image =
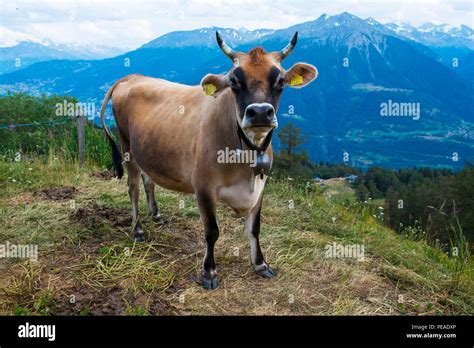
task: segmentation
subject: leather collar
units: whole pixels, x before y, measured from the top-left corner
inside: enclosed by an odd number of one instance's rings
[[[253,167],[251,167],[253,171],[255,176],[260,175],[260,178],[263,179],[264,175],[270,175],[270,166],[271,164],[269,156],[265,153],[272,140],[273,129],[268,133],[263,142],[261,146],[257,146],[252,143],[247,137],[240,126],[237,121],[237,131],[239,138],[240,144],[240,148],[242,148],[242,140],[248,148],[253,151],[256,151],[257,154],[256,159],[256,165]]]

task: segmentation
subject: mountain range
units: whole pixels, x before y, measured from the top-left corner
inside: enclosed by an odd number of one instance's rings
[[[206,73],[220,73],[230,70],[231,62],[219,50],[215,41],[215,31],[219,31],[226,42],[236,49],[245,51],[257,45],[265,47],[268,51],[281,49],[297,30],[299,34],[298,46],[282,65],[287,68],[297,61],[304,61],[315,65],[319,72],[318,80],[301,90],[287,88],[283,94],[279,110],[280,124],[293,123],[301,129],[307,139],[304,148],[315,161],[341,162],[346,158],[353,165],[364,167],[375,165],[396,168],[411,166],[427,166],[461,168],[467,160],[474,160],[474,83],[473,30],[465,25],[458,28],[428,23],[417,28],[403,23],[382,24],[371,18],[363,19],[346,12],[334,16],[324,15],[314,20],[278,30],[266,29],[252,30],[210,27],[189,31],[171,32],[147,43],[133,51],[108,59],[54,60],[40,62],[16,71],[0,75],[0,94],[10,91],[24,91],[34,94],[44,93],[73,95],[83,101],[95,102],[97,111],[106,90],[119,78],[134,72],[188,84],[198,84]],[[420,117],[386,117],[381,115],[381,106],[386,104],[411,103],[420,107]],[[280,145],[276,136],[274,142],[277,151]]]
[[[124,51],[114,47],[99,45],[64,44],[46,41],[42,42],[28,41],[22,41],[10,47],[0,47],[0,74],[17,71],[38,62],[53,60],[83,60],[102,59],[119,55]]]

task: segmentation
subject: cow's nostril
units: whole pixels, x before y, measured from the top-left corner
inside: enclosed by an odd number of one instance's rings
[[[267,103],[253,103],[246,108],[245,115],[249,122],[255,125],[266,125],[274,121],[275,116],[275,112],[274,108],[271,104]]]

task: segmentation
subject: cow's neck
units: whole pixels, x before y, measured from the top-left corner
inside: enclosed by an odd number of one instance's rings
[[[237,122],[236,126],[239,139],[239,146],[242,150],[243,143],[250,151],[254,151],[255,155],[255,165],[251,167],[255,176],[259,175],[262,180],[265,175],[269,176],[271,167],[271,161],[270,157],[267,153],[267,150],[271,143],[273,129],[265,136],[258,146],[253,143],[246,135],[243,131],[238,122]]]

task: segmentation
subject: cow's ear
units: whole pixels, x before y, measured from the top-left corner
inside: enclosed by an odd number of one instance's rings
[[[290,87],[297,88],[301,88],[307,85],[317,77],[318,73],[317,69],[313,66],[309,64],[303,63],[297,63],[291,67],[286,73],[286,82]]]
[[[202,80],[201,85],[205,94],[216,97],[224,90],[229,87],[229,83],[226,75],[207,74]]]

